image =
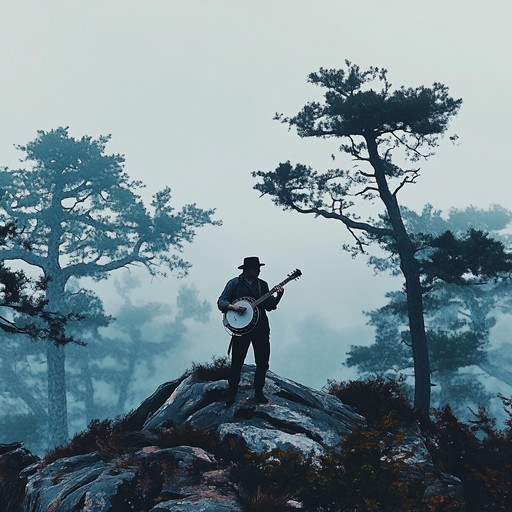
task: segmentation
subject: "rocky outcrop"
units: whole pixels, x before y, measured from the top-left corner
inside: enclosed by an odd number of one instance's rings
[[[234,486],[230,482],[226,469],[220,468],[214,457],[201,448],[185,446],[163,449],[153,446],[149,446],[129,454],[125,454],[105,460],[104,456],[97,452],[60,459],[40,469],[29,478],[24,506],[25,511],[112,511],[184,511],[216,510],[220,512],[240,510]]]
[[[230,407],[226,407],[227,380],[206,380],[193,371],[161,386],[135,410],[126,416],[119,426],[124,432],[125,450],[120,454],[111,448],[59,458],[50,464],[38,463],[25,470],[24,477],[28,480],[23,510],[27,512],[68,511],[121,511],[136,510],[167,511],[242,511],[239,501],[239,488],[230,481],[229,465],[212,452],[225,453],[232,450],[259,452],[276,448],[294,448],[306,454],[319,454],[328,446],[334,446],[351,431],[353,425],[364,422],[364,418],[332,396],[306,387],[269,372],[265,389],[269,404],[257,404],[252,399],[253,366],[244,366],[237,401]],[[185,425],[208,434],[218,447],[209,451],[197,446],[161,447],[161,433],[170,428]]]
[[[176,380],[163,384],[137,408],[119,422],[106,425],[99,424],[74,439],[68,448],[54,454],[51,459],[35,462],[21,471],[21,478],[26,484],[23,512],[74,511],[103,512],[152,511],[236,512],[244,510],[244,491],[234,479],[232,469],[243,454],[292,449],[314,459],[339,444],[355,427],[365,427],[365,419],[332,395],[309,388],[269,372],[265,389],[269,404],[259,404],[254,401],[252,387],[254,367],[244,366],[237,400],[230,406],[226,406],[227,384],[224,371],[191,371]],[[403,439],[402,453],[413,454],[407,457],[411,479],[421,480],[425,493],[457,492],[457,481],[435,470],[419,428],[410,427]],[[290,501],[288,509],[300,508],[300,503]]]
[[[171,423],[177,424],[188,423],[193,426],[208,429],[217,434],[222,442],[232,437],[243,443],[248,450],[258,452],[277,448],[284,449],[294,448],[306,454],[312,453],[317,455],[323,451],[323,447],[337,445],[345,435],[351,432],[354,424],[363,423],[364,418],[332,396],[280,377],[270,371],[267,376],[265,391],[269,399],[269,404],[256,404],[253,399],[252,368],[245,366],[236,401],[232,406],[227,408],[224,401],[228,386],[227,381],[198,382],[194,374],[190,375],[177,385],[170,396],[157,410],[150,411],[142,429],[149,430]]]

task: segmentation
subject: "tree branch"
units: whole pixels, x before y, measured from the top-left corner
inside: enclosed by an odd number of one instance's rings
[[[68,208],[63,206],[63,209],[68,213],[74,210],[75,207],[79,204],[83,203],[92,196],[92,192],[88,194],[87,194],[82,198],[77,198],[72,206]]]
[[[389,229],[381,228],[376,227],[364,222],[355,221],[340,213],[331,212],[317,207],[309,208],[302,208],[294,204],[290,206],[299,213],[308,214],[313,214],[327,218],[338,220],[344,223],[347,228],[354,230],[361,230],[376,236],[379,237],[394,236],[394,231]]]
[[[145,239],[141,238],[130,253],[124,257],[102,264],[95,263],[97,260],[87,263],[79,263],[70,265],[62,269],[62,273],[68,278],[74,276],[92,276],[100,273],[104,273],[121,268],[126,267],[131,264],[141,263],[147,266],[151,258],[140,257],[139,253],[142,245],[145,241]]]
[[[44,269],[47,264],[47,258],[39,256],[29,251],[21,249],[0,249],[0,260],[22,260],[31,265]]]
[[[361,253],[366,254],[364,249],[364,245],[365,245],[363,241],[359,239],[359,238],[352,228],[348,226],[346,226],[348,231],[349,231],[354,238],[361,252]]]
[[[418,139],[417,138],[417,143],[415,147],[411,146],[406,142],[395,134],[394,131],[390,131],[389,133],[401,144],[409,150],[411,151],[420,157],[425,159],[429,156],[423,154],[417,149],[421,144],[420,140]],[[407,130],[402,130],[406,133],[409,133],[405,131]]]
[[[411,170],[406,172],[411,173],[414,175],[411,177],[406,176],[395,190],[392,195],[396,198],[397,194],[406,184],[414,184],[416,179],[419,175],[419,169],[415,170]]]
[[[360,195],[364,195],[366,192],[371,191],[379,192],[379,189],[375,187],[367,186],[365,189],[354,194],[356,196]]]

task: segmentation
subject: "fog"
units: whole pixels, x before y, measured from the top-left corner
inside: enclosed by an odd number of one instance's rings
[[[0,84],[0,166],[18,167],[21,154],[13,146],[32,140],[38,131],[68,125],[72,136],[112,134],[106,151],[125,154],[128,175],[147,184],[142,194],[149,202],[151,195],[169,184],[177,207],[187,203],[214,209],[223,226],[200,228],[194,242],[185,247],[184,258],[193,264],[186,279],[149,277],[142,269],[118,270],[104,283],[81,282],[97,292],[110,315],[119,311],[119,298],[113,283],[133,274],[143,281],[133,292],[134,304],[157,301],[174,306],[180,285],[193,285],[212,308],[206,324],[188,319],[186,341],[163,355],[150,379],[146,376],[130,399],[133,407],[161,382],[175,378],[193,362],[225,355],[229,340],[215,303],[227,280],[236,275],[245,256],[257,255],[266,264],[261,275],[272,287],[296,267],[302,270],[302,278],[287,285],[279,310],[270,314],[272,334],[271,370],[320,389],[327,380],[356,378],[355,371],[342,365],[351,344],[371,343],[374,335],[362,313],[385,304],[384,292],[402,287],[401,279],[372,273],[363,255],[354,259],[341,248],[352,239],[340,223],[279,210],[253,189],[252,171],[274,169],[280,161],[292,160],[324,169],[332,165],[331,154],[338,154],[336,140],[302,140],[273,118],[275,113],[295,114],[305,103],[319,97],[319,88],[307,83],[307,75],[321,67],[338,68],[348,59],[364,68],[373,65],[387,68],[392,85],[418,86],[441,82],[449,86],[451,95],[465,102],[448,133],[460,136],[454,145],[446,136],[433,158],[422,163],[419,181],[401,192],[400,202],[419,211],[426,202],[444,210],[474,205],[484,208],[496,203],[509,208],[512,178],[507,157],[509,144],[508,121],[511,117],[509,52],[512,39],[508,21],[512,10],[507,1],[423,2],[370,0],[361,2],[283,0],[275,1],[166,1],[138,2],[132,0],[18,1],[3,5],[0,26],[2,80]],[[495,345],[508,341],[510,321],[503,317],[495,329]],[[337,164],[351,164],[340,156]]]

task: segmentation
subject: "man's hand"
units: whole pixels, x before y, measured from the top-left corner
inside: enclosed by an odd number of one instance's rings
[[[275,289],[275,293],[280,297],[284,294],[284,288],[281,286],[277,286]]]
[[[246,311],[246,307],[242,306],[237,306],[233,304],[229,304],[228,307],[228,309],[235,311],[241,314],[242,314]]]

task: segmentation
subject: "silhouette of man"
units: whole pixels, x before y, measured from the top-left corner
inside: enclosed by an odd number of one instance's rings
[[[232,351],[230,372],[228,380],[229,384],[228,398],[225,406],[231,406],[235,400],[241,375],[241,370],[247,354],[249,346],[252,342],[256,367],[254,379],[254,400],[258,403],[264,404],[269,403],[263,392],[266,374],[269,367],[270,351],[270,330],[268,318],[266,312],[276,309],[284,292],[283,288],[279,286],[272,295],[259,305],[259,319],[255,327],[249,332],[240,336],[232,336],[230,346]],[[261,267],[266,264],[260,262],[258,257],[244,257],[244,263],[238,267],[242,272],[239,276],[229,280],[217,302],[219,310],[224,313],[229,310],[243,313],[245,308],[233,304],[234,300],[244,297],[250,297],[257,299],[269,291],[268,283],[259,278]]]

